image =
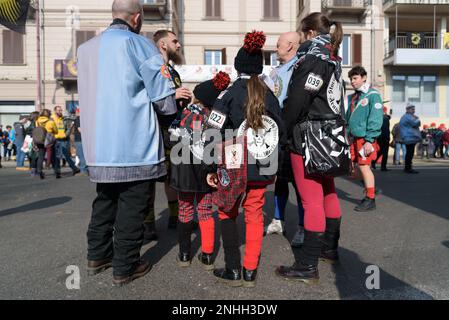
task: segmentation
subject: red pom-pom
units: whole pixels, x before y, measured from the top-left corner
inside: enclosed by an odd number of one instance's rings
[[[231,81],[231,79],[229,75],[227,73],[220,71],[215,76],[212,81],[214,86],[217,90],[222,91],[226,89],[229,85]]]
[[[245,37],[244,44],[243,48],[249,53],[253,53],[257,51],[262,49],[265,44],[266,40],[266,37],[263,31],[255,31],[255,30],[250,33],[247,33]]]

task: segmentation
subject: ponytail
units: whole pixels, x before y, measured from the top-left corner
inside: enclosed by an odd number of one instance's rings
[[[334,21],[330,21],[328,17],[324,14],[320,12],[315,12],[310,14],[301,21],[301,32],[307,33],[310,31],[314,31],[319,34],[331,34],[331,41],[334,56],[337,56],[344,36],[343,32],[342,23]],[[335,25],[334,31],[331,33],[331,27]]]
[[[334,25],[336,27],[335,28],[331,35],[331,42],[333,50],[334,55],[337,56],[339,52],[340,46],[343,40],[344,35],[343,30],[342,24],[343,23],[339,22],[332,21],[330,26]]]
[[[245,113],[247,122],[248,124],[248,128],[252,128],[254,130],[262,129],[264,128],[262,116],[265,114],[265,99],[267,91],[267,87],[257,75],[253,74],[247,83],[247,101]]]

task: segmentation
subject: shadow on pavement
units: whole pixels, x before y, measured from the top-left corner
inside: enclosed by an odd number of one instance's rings
[[[64,204],[71,201],[73,197],[54,197],[56,198],[52,198],[41,200],[31,203],[14,208],[4,210],[0,211],[0,217],[23,212],[32,211],[49,208],[52,207]]]
[[[390,198],[403,203],[411,207],[417,208],[425,212],[434,214],[442,218],[449,219],[449,211],[446,199],[448,195],[447,190],[449,190],[449,181],[447,178],[449,174],[449,170],[444,168],[431,168],[427,169],[418,169],[421,174],[413,175],[406,174],[399,170],[394,170],[387,172],[380,172],[375,170],[376,185],[383,190],[379,198],[378,204],[382,202],[382,196]],[[349,198],[347,193],[339,191],[339,196],[344,195],[339,199],[354,202]],[[360,186],[360,194],[364,193],[361,183],[351,179],[344,179],[359,186]],[[350,195],[355,197],[360,195]]]
[[[449,248],[449,240],[447,241],[442,242],[443,245]]]
[[[388,299],[403,300],[433,300],[433,297],[422,291],[404,282],[378,267],[379,281],[379,285],[380,289],[368,289],[366,283],[372,283],[374,272],[367,268],[374,265],[360,260],[360,258],[355,252],[339,247],[340,263],[332,266],[332,270],[336,276],[336,286],[339,292],[341,299],[351,300],[352,299],[363,299],[384,300]]]

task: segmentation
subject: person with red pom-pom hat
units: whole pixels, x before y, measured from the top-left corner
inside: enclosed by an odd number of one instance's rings
[[[238,150],[244,160],[239,163],[238,167],[243,169],[242,175],[234,175],[233,168],[221,164],[208,178],[209,185],[218,188],[214,199],[227,199],[225,202],[217,200],[220,223],[225,260],[225,267],[214,269],[214,276],[222,282],[233,287],[241,286],[250,287],[255,286],[262,244],[264,223],[263,210],[267,186],[274,183],[278,168],[277,161],[284,137],[284,130],[279,103],[276,97],[259,76],[263,70],[263,48],[266,38],[263,32],[254,31],[246,34],[244,44],[236,56],[234,66],[238,73],[238,78],[225,94],[217,99],[208,122],[209,126],[219,130],[223,135],[228,128],[239,132],[236,144],[229,140],[225,142],[225,159],[228,160],[226,150]],[[241,203],[245,211],[246,238],[243,265],[241,260],[239,235],[236,221]]]
[[[177,258],[179,267],[189,267],[192,259],[191,252],[191,235],[193,227],[193,216],[196,201],[201,237],[201,252],[198,258],[206,270],[214,269],[213,261],[215,230],[215,225],[213,216],[212,195],[213,189],[207,184],[206,179],[208,168],[202,164],[204,147],[202,136],[206,121],[211,109],[220,93],[229,86],[231,79],[227,73],[218,72],[213,79],[199,84],[194,90],[194,100],[192,104],[183,109],[171,126],[169,130],[176,143],[188,143],[189,154],[187,163],[183,158],[178,158],[172,153],[171,162],[170,186],[178,193],[179,214],[178,231],[179,253]]]

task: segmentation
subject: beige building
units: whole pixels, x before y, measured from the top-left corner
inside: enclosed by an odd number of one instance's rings
[[[41,93],[42,97],[42,107],[51,109],[56,105],[60,105],[68,109],[77,105],[76,82],[76,65],[74,61],[76,50],[82,43],[103,31],[112,22],[111,9],[113,0],[40,0],[41,14],[41,60],[40,65],[42,77]],[[37,72],[39,64],[37,63],[36,18],[35,9],[30,8],[30,17],[27,23],[26,35],[21,35],[0,26],[0,124],[11,124],[17,120],[19,114],[28,113],[35,110],[37,93]],[[141,0],[144,5],[145,17],[144,25],[142,30],[143,34],[151,38],[153,32],[159,29],[170,29],[180,32],[177,2],[173,3],[169,0]]]
[[[211,78],[216,71],[223,70],[237,77],[233,65],[234,59],[242,44],[245,33],[254,29],[264,31],[267,36],[265,51],[265,74],[278,64],[275,52],[277,38],[281,33],[298,29],[302,18],[311,12],[320,11],[328,14],[332,19],[343,23],[345,36],[341,49],[345,79],[351,66],[363,65],[369,73],[369,80],[383,95],[387,106],[393,110],[393,124],[403,114],[407,101],[416,104],[417,112],[425,123],[449,123],[449,49],[448,21],[449,13],[449,0],[281,0],[141,0],[145,7],[145,21],[142,34],[150,38],[155,30],[163,28],[170,29],[177,33],[184,46],[186,64],[178,68],[185,84],[191,88],[197,83]],[[111,5],[113,0],[40,0],[42,17],[41,40],[42,105],[49,109],[58,104],[69,108],[77,105],[75,53],[79,45],[104,30],[111,21]],[[0,27],[0,123],[4,125],[12,123],[22,113],[27,113],[35,109],[37,92],[36,26],[34,10],[30,10],[30,18],[27,24],[27,34],[23,36]]]

